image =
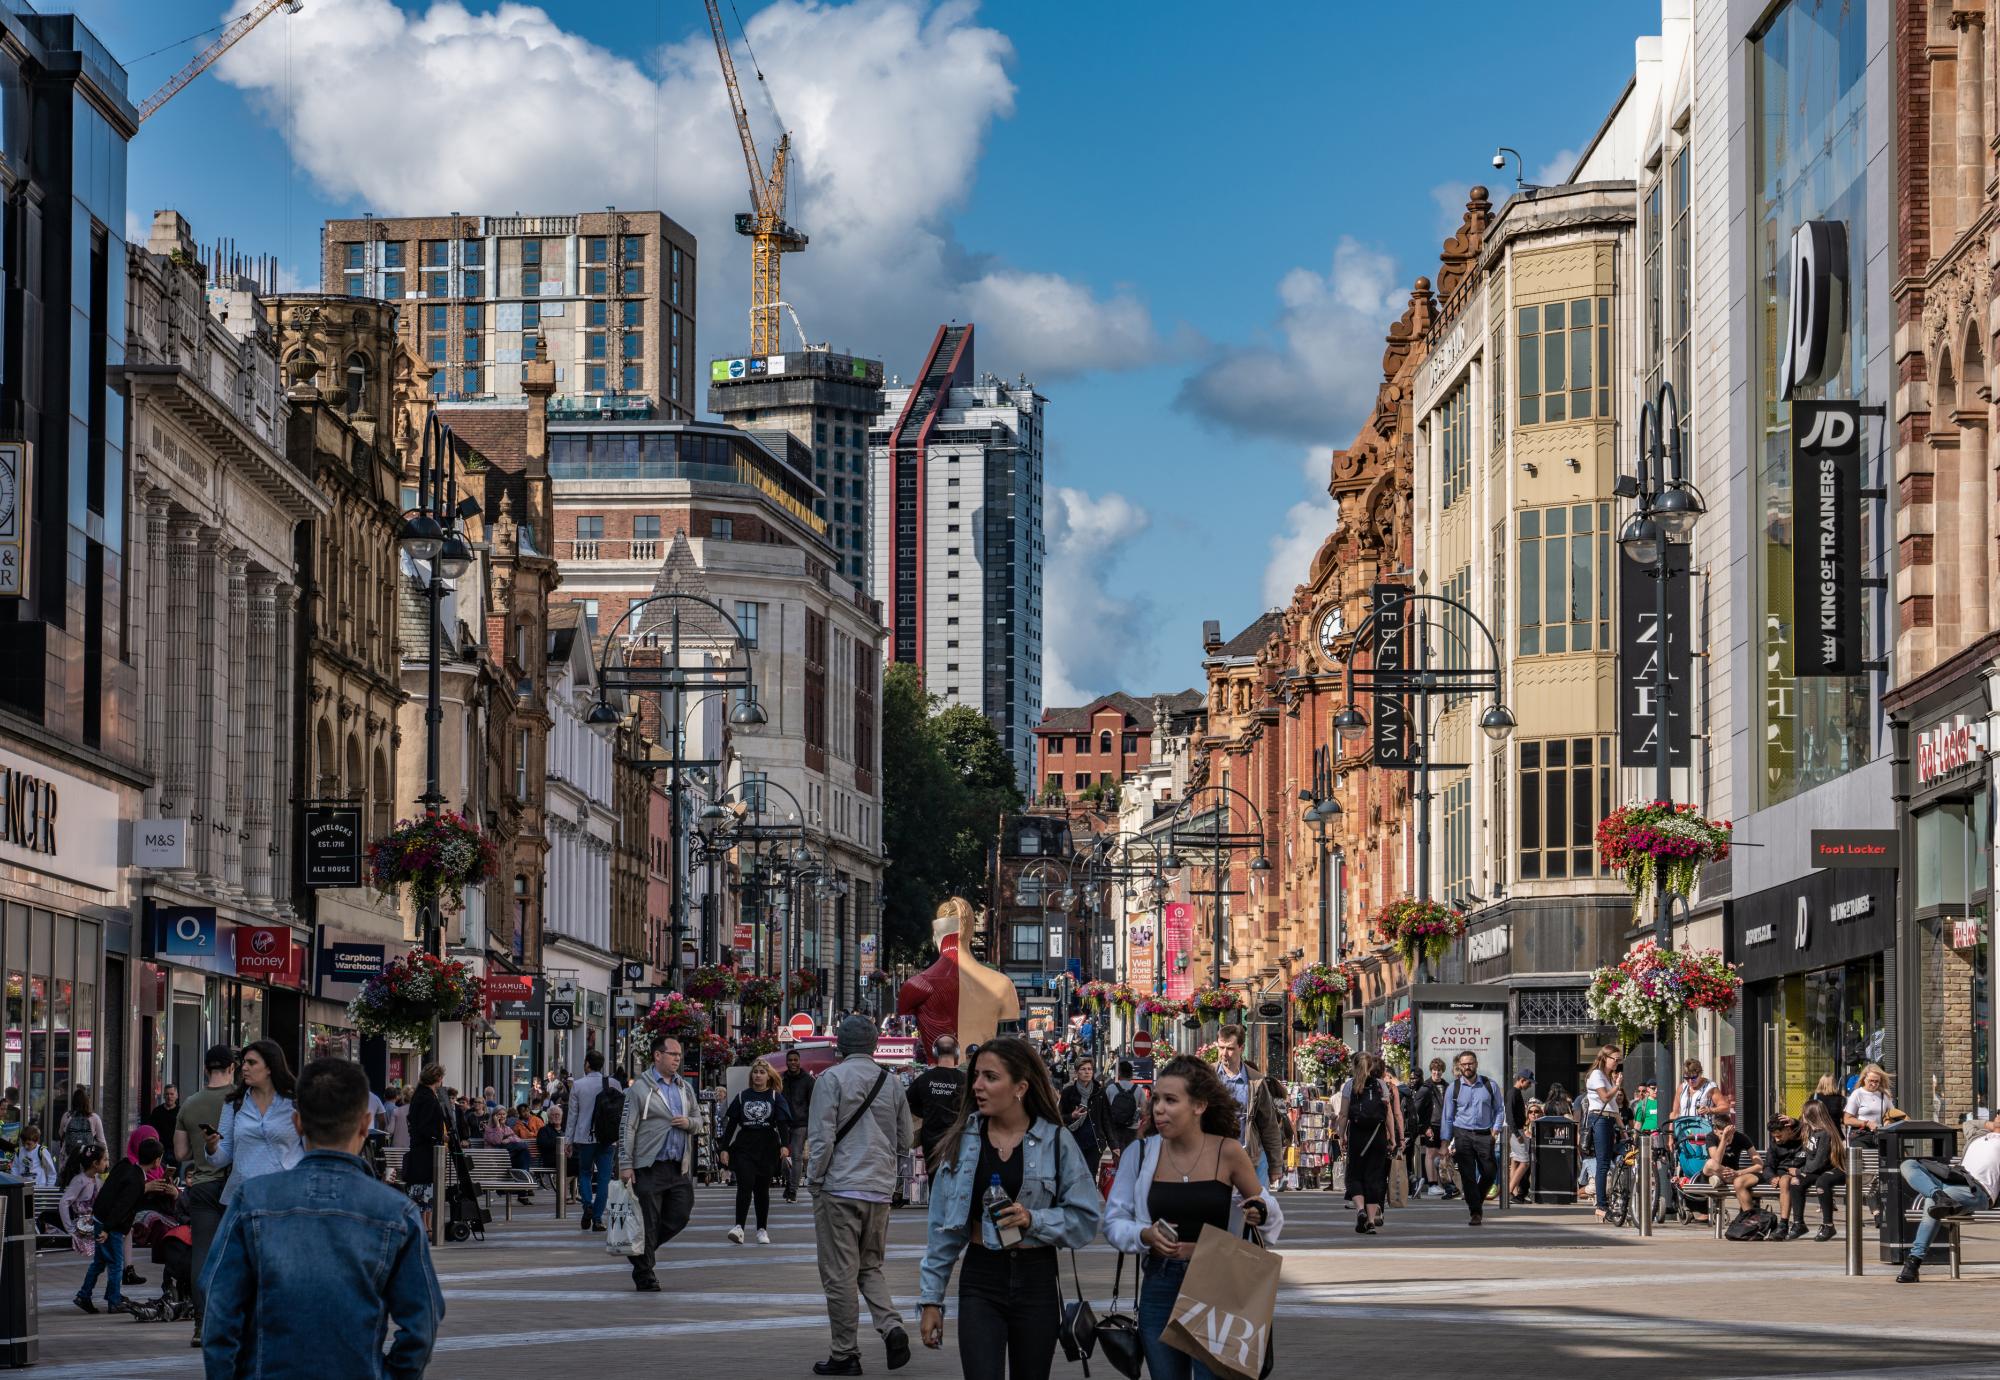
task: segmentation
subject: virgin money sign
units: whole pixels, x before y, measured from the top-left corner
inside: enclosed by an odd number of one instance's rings
[[[238,926],[234,932],[234,957],[237,975],[282,984],[295,983],[299,969],[295,962],[291,931],[285,926]]]

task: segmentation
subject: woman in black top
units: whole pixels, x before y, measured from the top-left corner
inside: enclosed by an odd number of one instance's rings
[[[768,1244],[769,1189],[782,1161],[790,1159],[789,1141],[795,1120],[775,1070],[761,1058],[750,1065],[749,1086],[726,1106],[719,1144],[719,1164],[736,1175],[736,1223],[727,1235],[733,1243],[743,1244],[748,1211],[755,1202],[756,1237],[759,1244]]]
[[[436,1191],[436,1150],[455,1140],[452,1112],[445,1104],[442,1081],[445,1070],[440,1063],[424,1068],[418,1088],[411,1093],[408,1118],[410,1149],[405,1154],[401,1168],[401,1179],[410,1196],[423,1210],[427,1233],[430,1228],[430,1214]]]
[[[1372,1235],[1380,1226],[1387,1195],[1391,1159],[1404,1149],[1404,1132],[1400,1104],[1380,1056],[1365,1052],[1357,1062],[1355,1074],[1342,1089],[1339,1140],[1347,1148],[1346,1195],[1357,1211],[1356,1232]]]
[[[1834,1224],[1834,1187],[1845,1180],[1846,1162],[1844,1142],[1825,1106],[1817,1098],[1807,1101],[1799,1122],[1800,1151],[1795,1161],[1779,1179],[1781,1225],[1773,1240],[1796,1239],[1805,1235],[1804,1214],[1807,1194],[1817,1192],[1820,1197],[1822,1224],[1814,1239],[1819,1242],[1829,1241],[1836,1234]]]

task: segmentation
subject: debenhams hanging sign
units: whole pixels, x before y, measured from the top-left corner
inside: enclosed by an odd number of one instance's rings
[[[98,890],[114,890],[119,859],[118,801],[114,793],[30,760],[0,750],[0,862],[55,875]]]

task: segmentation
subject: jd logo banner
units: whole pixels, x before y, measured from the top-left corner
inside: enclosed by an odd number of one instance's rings
[[[1795,677],[1841,677],[1861,674],[1865,667],[1862,609],[1862,560],[1860,406],[1855,400],[1792,402],[1794,517],[1792,526],[1794,619],[1792,628]]]

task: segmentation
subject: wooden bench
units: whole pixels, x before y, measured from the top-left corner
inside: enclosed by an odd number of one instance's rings
[[[498,1195],[502,1200],[505,1220],[511,1221],[511,1210],[517,1196],[524,1207],[531,1202],[536,1185],[531,1177],[525,1180],[514,1176],[512,1163],[506,1148],[477,1146],[467,1148],[465,1153],[472,1172],[473,1185],[486,1193]]]

